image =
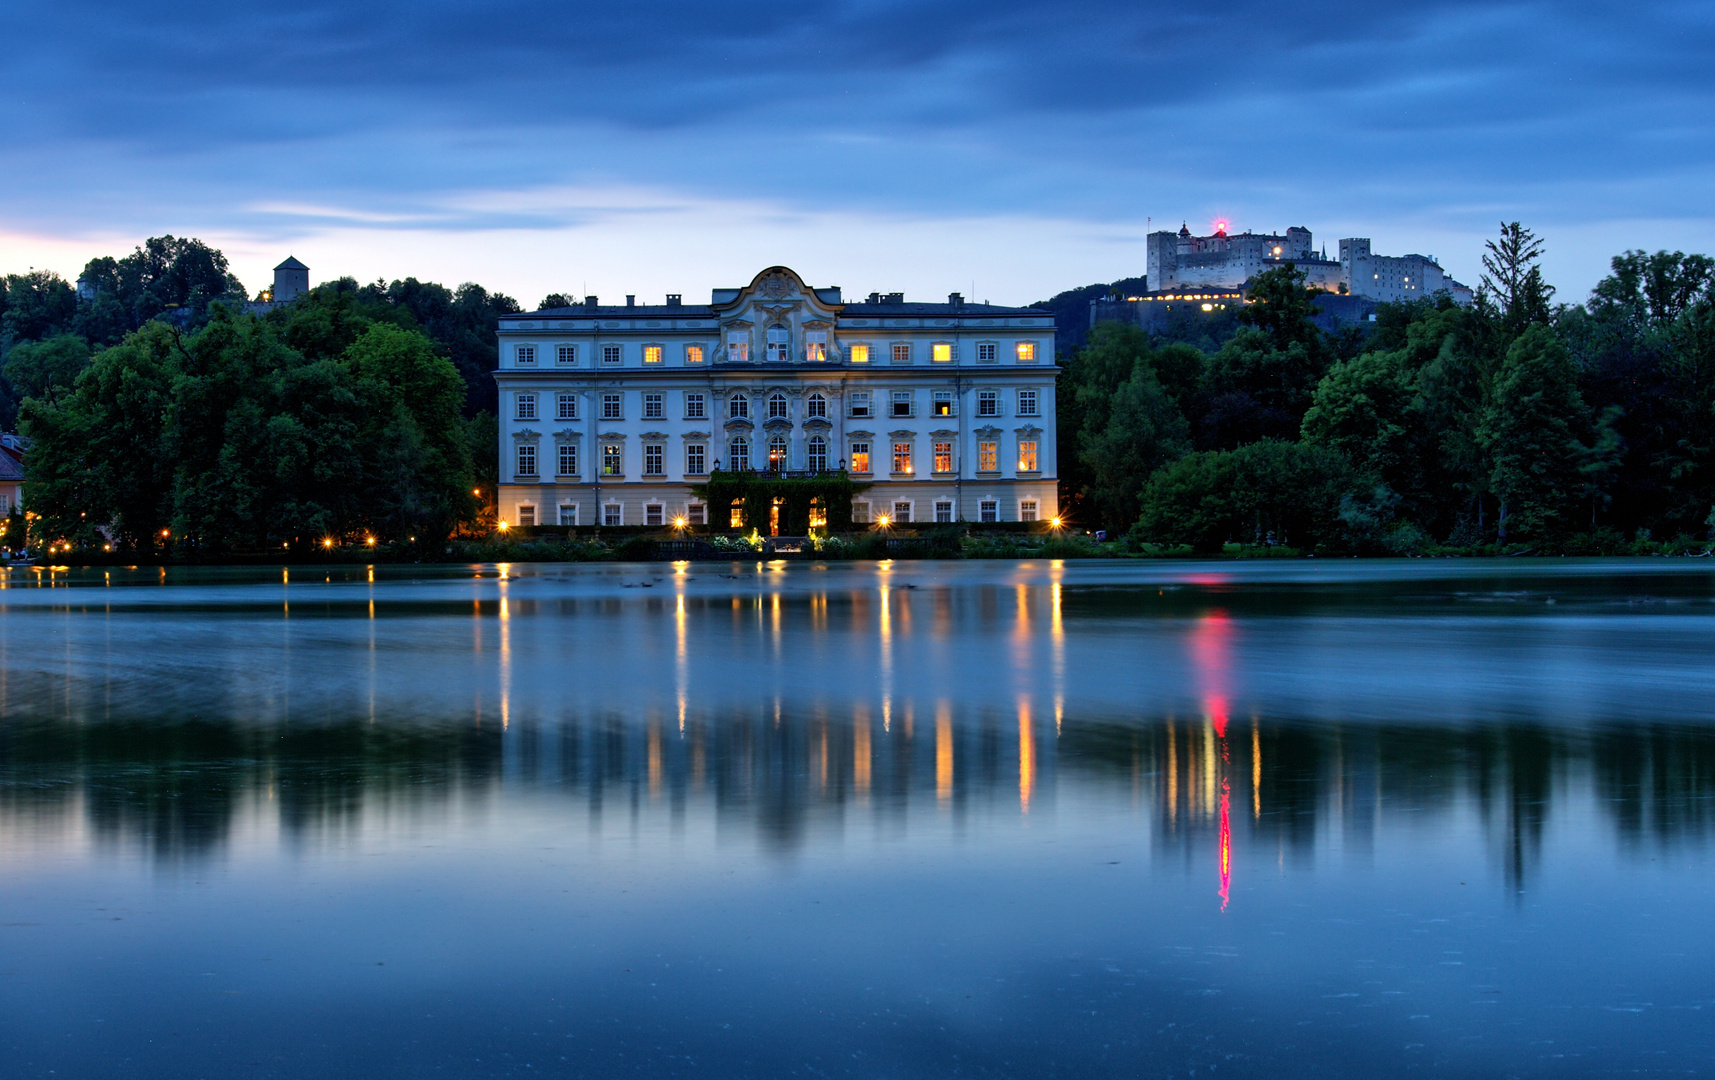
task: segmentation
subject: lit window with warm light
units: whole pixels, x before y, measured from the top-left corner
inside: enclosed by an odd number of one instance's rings
[[[1038,443],[1034,440],[1022,440],[1019,444],[1019,456],[1018,467],[1020,472],[1038,472]]]
[[[857,475],[868,475],[871,471],[871,457],[870,444],[866,442],[853,442],[851,446],[850,461],[850,472]]]
[[[900,441],[892,443],[892,473],[897,474],[909,474],[913,471],[912,466],[912,443],[908,441]]]
[[[994,441],[978,441],[978,472],[998,472],[998,443]]]
[[[611,477],[623,475],[623,445],[615,443],[610,443],[602,445],[601,458],[601,475]]]
[[[953,469],[953,445],[951,441],[938,441],[933,444],[933,462],[934,472],[942,474],[951,473]]]
[[[1018,363],[1035,363],[1037,359],[1037,352],[1036,341],[1021,341],[1016,344],[1016,357]]]
[[[656,344],[651,344],[643,346],[643,364],[648,365],[658,365],[663,362],[664,354],[663,346]]]
[[[936,342],[931,345],[931,354],[932,362],[939,363],[947,363],[953,361],[953,347],[951,343],[943,342]]]
[[[850,347],[849,353],[850,361],[855,364],[866,364],[870,362],[870,351],[871,347],[867,344],[855,344]]]
[[[807,362],[825,362],[827,354],[827,332],[823,330],[811,330],[805,332],[805,353]]]
[[[700,364],[704,362],[704,346],[700,344],[690,344],[685,346],[685,354],[684,358],[687,365]]]

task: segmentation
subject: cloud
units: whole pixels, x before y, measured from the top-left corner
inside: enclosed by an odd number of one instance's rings
[[[1459,236],[1469,252],[1502,216],[1583,235],[1613,222],[1611,249],[1632,245],[1616,231],[1626,220],[1682,221],[1706,235],[1715,151],[1715,83],[1706,76],[1715,27],[1709,4],[1357,3],[1325,10],[1238,0],[1200,4],[893,2],[710,5],[672,0],[605,5],[522,2],[477,5],[428,2],[265,6],[225,3],[30,5],[3,16],[14,53],[0,73],[0,164],[10,181],[0,229],[47,234],[194,231],[288,241],[312,228],[423,230],[469,236],[491,230],[586,228],[630,216],[613,206],[531,205],[530,192],[576,189],[634,192],[712,206],[768,204],[781,214],[1079,222],[1124,233],[1144,219],[1207,218],[1219,210],[1260,229],[1359,218],[1364,231]],[[1580,257],[1577,287],[1587,287],[1605,260]]]

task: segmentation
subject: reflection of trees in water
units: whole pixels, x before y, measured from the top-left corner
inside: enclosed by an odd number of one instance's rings
[[[1706,842],[1715,831],[1715,731],[1691,726],[1610,727],[1593,733],[1524,725],[1431,728],[1281,723],[1242,717],[1134,722],[1064,721],[1061,732],[1027,706],[959,715],[947,702],[785,711],[768,706],[746,715],[635,718],[603,716],[549,723],[515,722],[504,732],[491,721],[361,721],[265,726],[193,721],[139,723],[0,722],[0,829],[33,830],[80,815],[99,842],[136,845],[160,858],[192,857],[220,848],[250,804],[271,801],[289,843],[360,826],[365,809],[382,805],[405,818],[456,797],[489,799],[500,785],[583,803],[595,824],[616,809],[632,821],[659,808],[681,823],[691,811],[755,831],[767,846],[784,851],[803,846],[818,826],[860,811],[874,827],[903,830],[913,814],[934,810],[958,825],[971,814],[1048,813],[1057,783],[1134,802],[1149,815],[1161,846],[1194,855],[1215,833],[1225,792],[1233,841],[1302,861],[1336,841],[1346,855],[1371,851],[1381,822],[1431,819],[1467,807],[1486,828],[1509,888],[1522,888],[1538,860],[1552,807],[1587,782],[1624,848]],[[1025,732],[1034,732],[1029,754],[1020,753]]]

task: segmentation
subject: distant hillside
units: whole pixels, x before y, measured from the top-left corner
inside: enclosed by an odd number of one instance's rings
[[[1135,277],[1108,283],[1097,283],[1061,292],[1048,300],[1034,303],[1031,307],[1052,312],[1056,321],[1057,349],[1064,354],[1074,351],[1083,345],[1088,335],[1090,302],[1108,295],[1112,292],[1135,295],[1147,289],[1146,277]]]

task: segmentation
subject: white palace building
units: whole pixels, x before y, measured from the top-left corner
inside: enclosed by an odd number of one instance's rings
[[[692,524],[725,528],[691,492],[714,468],[803,475],[844,470],[866,489],[854,497],[853,522],[1047,521],[1057,514],[1055,443],[1055,326],[1047,311],[969,303],[955,293],[944,303],[906,303],[902,294],[872,294],[863,302],[843,303],[839,288],[808,288],[794,271],[772,266],[745,287],[714,289],[709,305],[687,305],[670,293],[663,305],[602,306],[591,296],[582,305],[506,316],[499,323],[500,517],[513,525],[665,526],[682,516]]]

